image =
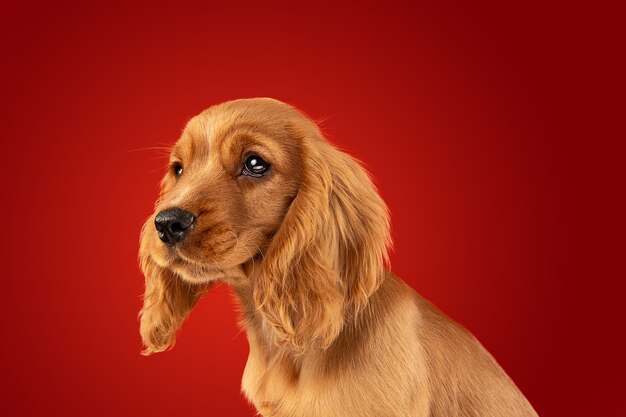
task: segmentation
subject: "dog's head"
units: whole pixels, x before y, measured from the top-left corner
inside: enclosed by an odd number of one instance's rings
[[[162,189],[153,214],[143,227],[140,249],[141,266],[146,278],[146,290],[141,317],[141,332],[147,354],[164,350],[173,344],[177,329],[211,281],[221,280],[250,294],[250,303],[271,331],[275,344],[300,351],[310,346],[325,348],[330,345],[340,331],[347,316],[357,314],[383,279],[389,241],[389,226],[387,210],[366,173],[357,162],[328,143],[312,121],[294,108],[272,99],[249,99],[227,102],[210,108],[191,120],[171,152],[169,169],[162,181]]]

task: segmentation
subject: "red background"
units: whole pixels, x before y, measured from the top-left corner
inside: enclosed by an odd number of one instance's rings
[[[1,135],[3,147],[2,244],[2,415],[124,416],[197,415],[253,416],[238,389],[248,350],[245,334],[238,330],[228,289],[221,286],[203,300],[185,325],[174,351],[142,358],[136,317],[144,284],[136,259],[140,226],[150,213],[167,157],[151,147],[171,146],[188,119],[209,105],[240,97],[271,96],[293,104],[319,120],[333,141],[366,163],[392,211],[394,246],[392,269],[480,339],[513,378],[541,415],[584,416],[624,415],[622,291],[615,282],[622,279],[623,231],[623,156],[613,145],[625,137],[610,121],[623,115],[620,58],[624,53],[617,12],[601,6],[537,3],[467,5],[471,2],[425,5],[380,4],[236,5],[173,2],[169,7],[66,3],[50,5],[12,1],[1,4]]]

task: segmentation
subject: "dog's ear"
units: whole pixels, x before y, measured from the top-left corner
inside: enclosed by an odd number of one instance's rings
[[[255,284],[254,297],[257,308],[274,331],[276,345],[289,347],[296,351],[302,351],[311,346],[325,349],[333,342],[341,330],[347,317],[354,317],[367,303],[368,298],[379,286],[384,276],[384,263],[387,259],[387,248],[389,244],[389,223],[387,209],[367,174],[359,164],[348,155],[337,150],[323,139],[319,130],[315,129],[313,137],[303,137],[300,155],[301,177],[300,187],[267,251]]]
[[[365,307],[371,294],[378,289],[385,276],[385,266],[389,266],[388,250],[391,246],[389,212],[385,204],[364,168],[348,155],[333,148],[327,157],[333,179],[329,201],[332,227],[336,229],[336,250],[332,253],[345,286],[347,312],[353,318]]]
[[[206,290],[206,285],[196,285],[185,282],[171,270],[160,267],[148,256],[140,255],[140,265],[145,277],[145,290],[143,307],[139,314],[140,320],[140,332],[144,345],[143,355],[148,355],[166,350],[174,344],[177,331],[188,314]]]

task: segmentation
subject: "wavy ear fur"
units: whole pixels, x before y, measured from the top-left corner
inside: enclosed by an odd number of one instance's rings
[[[140,333],[145,347],[141,354],[148,355],[165,350],[174,345],[176,333],[184,320],[206,289],[206,285],[196,285],[185,282],[172,271],[160,267],[151,259],[147,256],[141,256],[141,268],[145,276],[145,290],[143,307],[139,314],[140,320]]]
[[[354,318],[366,305],[369,297],[379,286],[384,276],[384,264],[388,262],[387,251],[390,244],[388,211],[366,172],[355,160],[326,142],[317,128],[312,132],[307,129],[303,135],[300,165],[303,169],[300,187],[268,249],[254,287],[254,300],[258,310],[273,330],[275,344],[301,352],[310,347],[325,349],[332,344],[349,318]]]

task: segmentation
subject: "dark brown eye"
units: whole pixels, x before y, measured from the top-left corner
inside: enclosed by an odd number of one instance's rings
[[[178,178],[183,174],[183,168],[182,163],[178,162],[174,162],[171,167],[171,169],[174,175]]]
[[[269,172],[271,165],[258,155],[251,155],[246,158],[243,166],[242,175],[250,176],[257,178],[265,176]]]

